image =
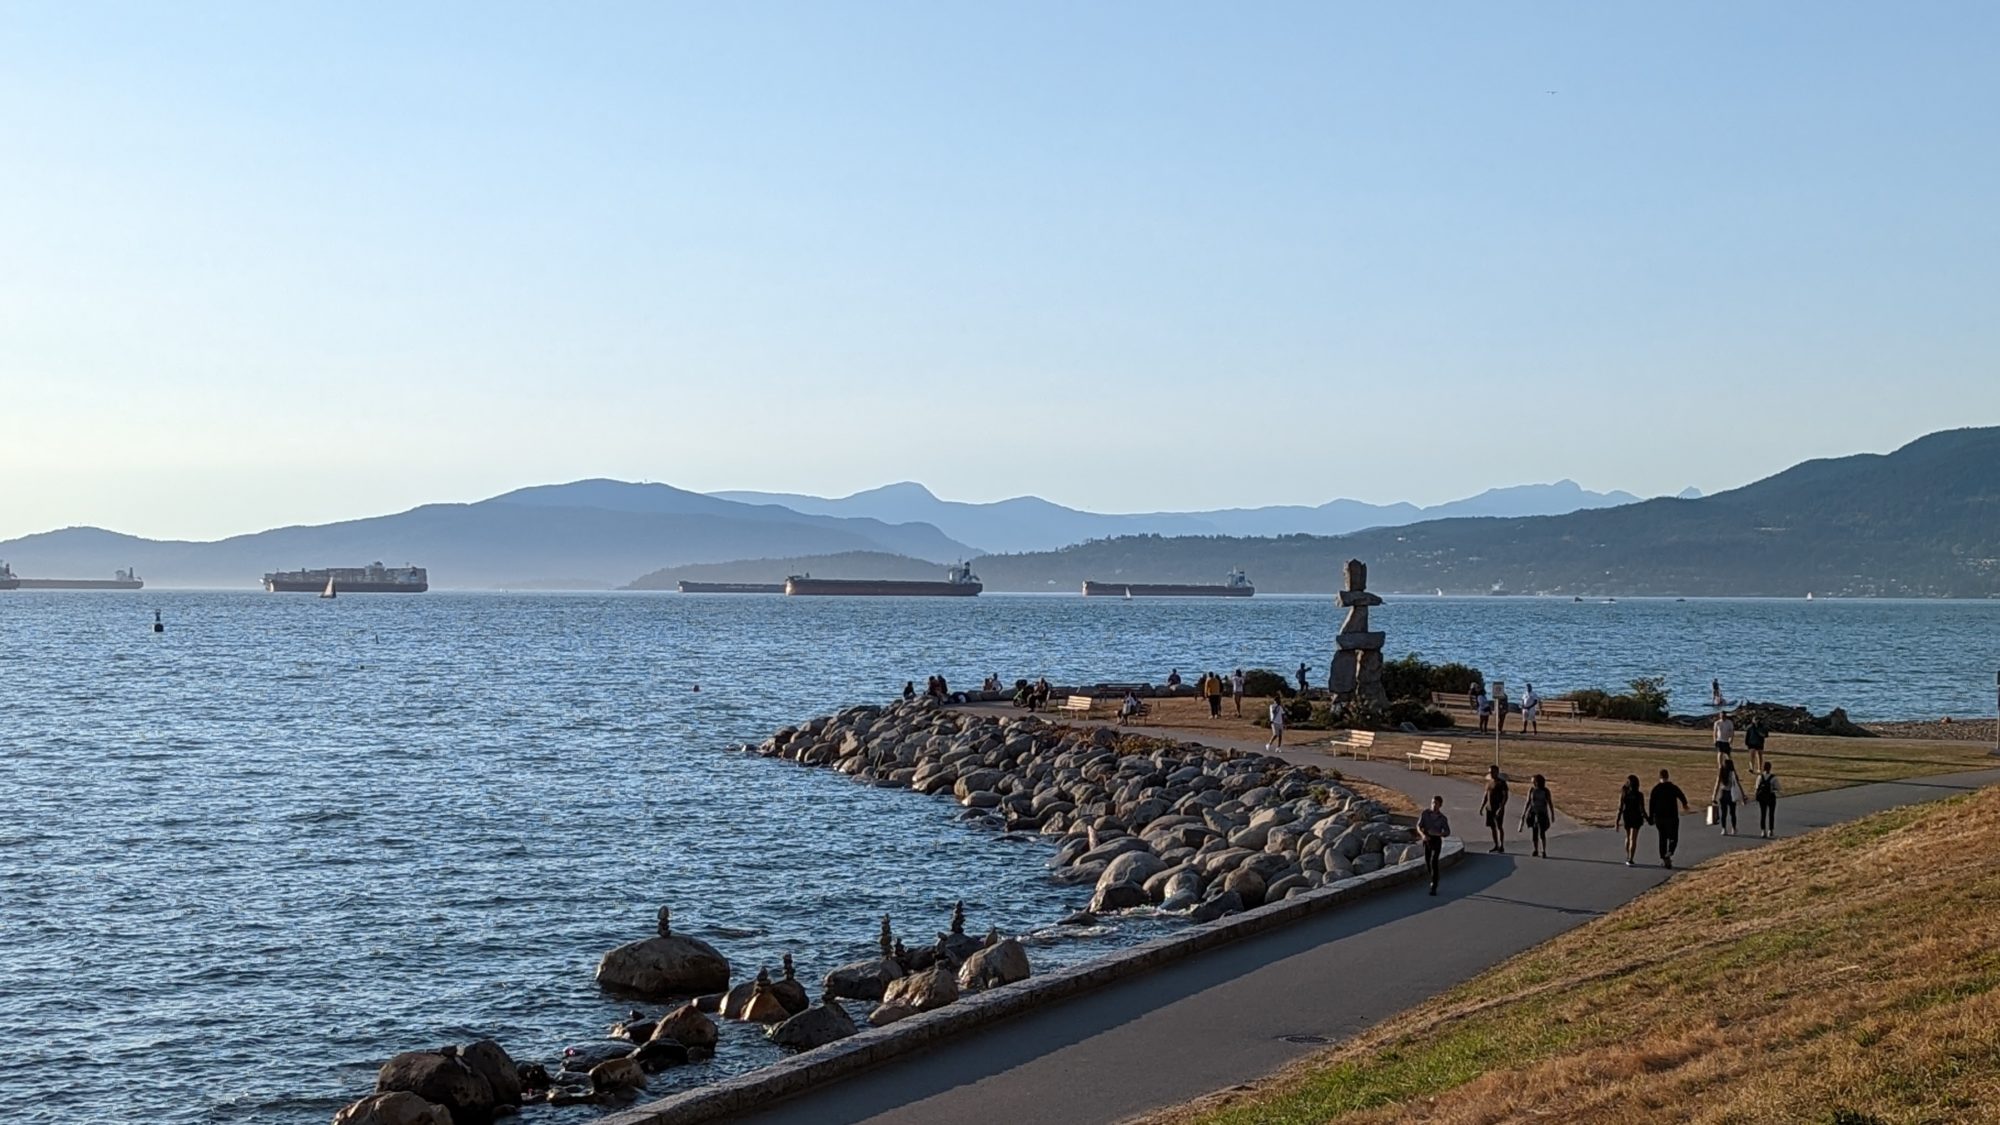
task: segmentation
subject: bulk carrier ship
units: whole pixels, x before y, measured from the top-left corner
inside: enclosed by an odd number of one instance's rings
[[[685,594],[782,594],[786,592],[785,584],[779,583],[707,582],[683,580],[678,583],[679,592]]]
[[[318,569],[268,573],[264,575],[264,588],[269,592],[293,592],[327,594],[330,590],[339,593],[421,593],[428,589],[427,570],[421,567],[388,568],[378,561],[366,567]]]
[[[785,594],[793,596],[976,596],[982,591],[983,585],[972,572],[969,565],[962,563],[948,568],[945,581],[819,579],[806,575],[788,577],[783,588]]]
[[[1255,589],[1241,568],[1228,573],[1224,584],[1150,584],[1101,582],[1086,580],[1082,587],[1082,595],[1089,597],[1252,597]]]
[[[0,590],[18,589],[73,590],[137,590],[143,587],[143,580],[138,577],[133,569],[116,570],[112,579],[31,578],[16,576],[7,564],[0,562]]]

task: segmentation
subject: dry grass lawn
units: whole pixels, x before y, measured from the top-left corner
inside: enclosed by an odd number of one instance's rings
[[[1581,823],[1606,827],[1614,823],[1618,791],[1627,775],[1636,774],[1649,786],[1662,768],[1669,770],[1697,808],[1705,804],[1714,779],[1715,757],[1709,732],[1672,726],[1596,720],[1545,720],[1538,735],[1525,737],[1511,729],[1501,743],[1501,762],[1510,777],[1520,779],[1539,772],[1547,776],[1559,809]],[[1872,781],[1991,768],[1990,743],[1922,738],[1842,738],[1772,735],[1766,748],[1785,794],[1794,795]],[[1235,719],[1225,698],[1223,720],[1209,719],[1202,700],[1156,700],[1145,725],[1208,733],[1218,737],[1262,739],[1265,732],[1251,725],[1252,700],[1245,700],[1245,718]],[[1421,735],[1382,733],[1377,742],[1393,762],[1428,738],[1454,743],[1454,773],[1477,777],[1494,758],[1494,740],[1463,727]],[[1289,746],[1310,746],[1328,742],[1328,731],[1292,731],[1286,738]],[[1738,742],[1737,764],[1750,788],[1750,761]]]
[[[1897,810],[1715,861],[1365,1034],[1257,1085],[1151,1119],[1158,1125],[1289,1125],[1418,1121],[1450,1125],[1491,1125],[1514,1121],[1804,1123],[2000,1122],[2000,837],[2000,786],[1967,797]]]

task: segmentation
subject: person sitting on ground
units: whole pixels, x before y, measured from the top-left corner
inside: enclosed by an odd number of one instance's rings
[[[1177,669],[1171,670],[1166,682],[1168,689],[1175,689],[1182,685],[1182,678]]]
[[[1649,821],[1646,810],[1646,799],[1636,775],[1629,775],[1620,794],[1616,824],[1625,832],[1625,866],[1634,866],[1641,828]]]
[[[914,687],[913,681],[906,681],[902,693],[902,697],[906,702],[914,699],[916,694]]]
[[[1494,853],[1505,853],[1504,816],[1509,797],[1509,786],[1499,767],[1489,765],[1480,812],[1482,818],[1489,829],[1493,843],[1490,851]]]

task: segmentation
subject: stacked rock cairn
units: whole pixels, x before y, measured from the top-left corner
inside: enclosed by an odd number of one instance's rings
[[[1348,611],[1336,641],[1329,685],[1333,704],[1368,711],[1386,711],[1389,702],[1382,681],[1382,652],[1386,633],[1370,630],[1369,609],[1384,603],[1380,597],[1366,590],[1367,568],[1360,560],[1349,560],[1344,567],[1344,583],[1337,602]]]

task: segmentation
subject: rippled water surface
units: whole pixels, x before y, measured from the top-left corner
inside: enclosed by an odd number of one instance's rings
[[[623,1010],[590,982],[598,955],[650,930],[654,907],[670,901],[683,928],[717,943],[743,973],[793,950],[808,977],[869,950],[877,916],[888,911],[920,938],[963,896],[975,927],[1044,928],[1088,895],[1046,881],[1041,843],[1007,843],[958,823],[950,803],[725,751],[797,719],[887,695],[935,670],[964,686],[985,676],[1161,680],[1169,668],[1325,665],[1337,617],[1327,598],[1136,602],[994,596],[962,600],[562,595],[291,596],[223,593],[0,593],[0,1040],[15,1047],[0,1079],[7,1120],[317,1123],[368,1087],[387,1053],[491,1034],[523,1058],[590,1037]],[[1990,713],[2000,653],[2000,603],[1413,599],[1376,611],[1391,651],[1463,660],[1548,693],[1663,673],[1690,708],[1718,675],[1730,697],[1770,698],[1877,718]],[[714,1063],[677,1072],[655,1089],[745,1069],[774,1057],[747,1029],[732,1027]],[[1149,935],[1140,927],[1035,948],[1043,967]]]

